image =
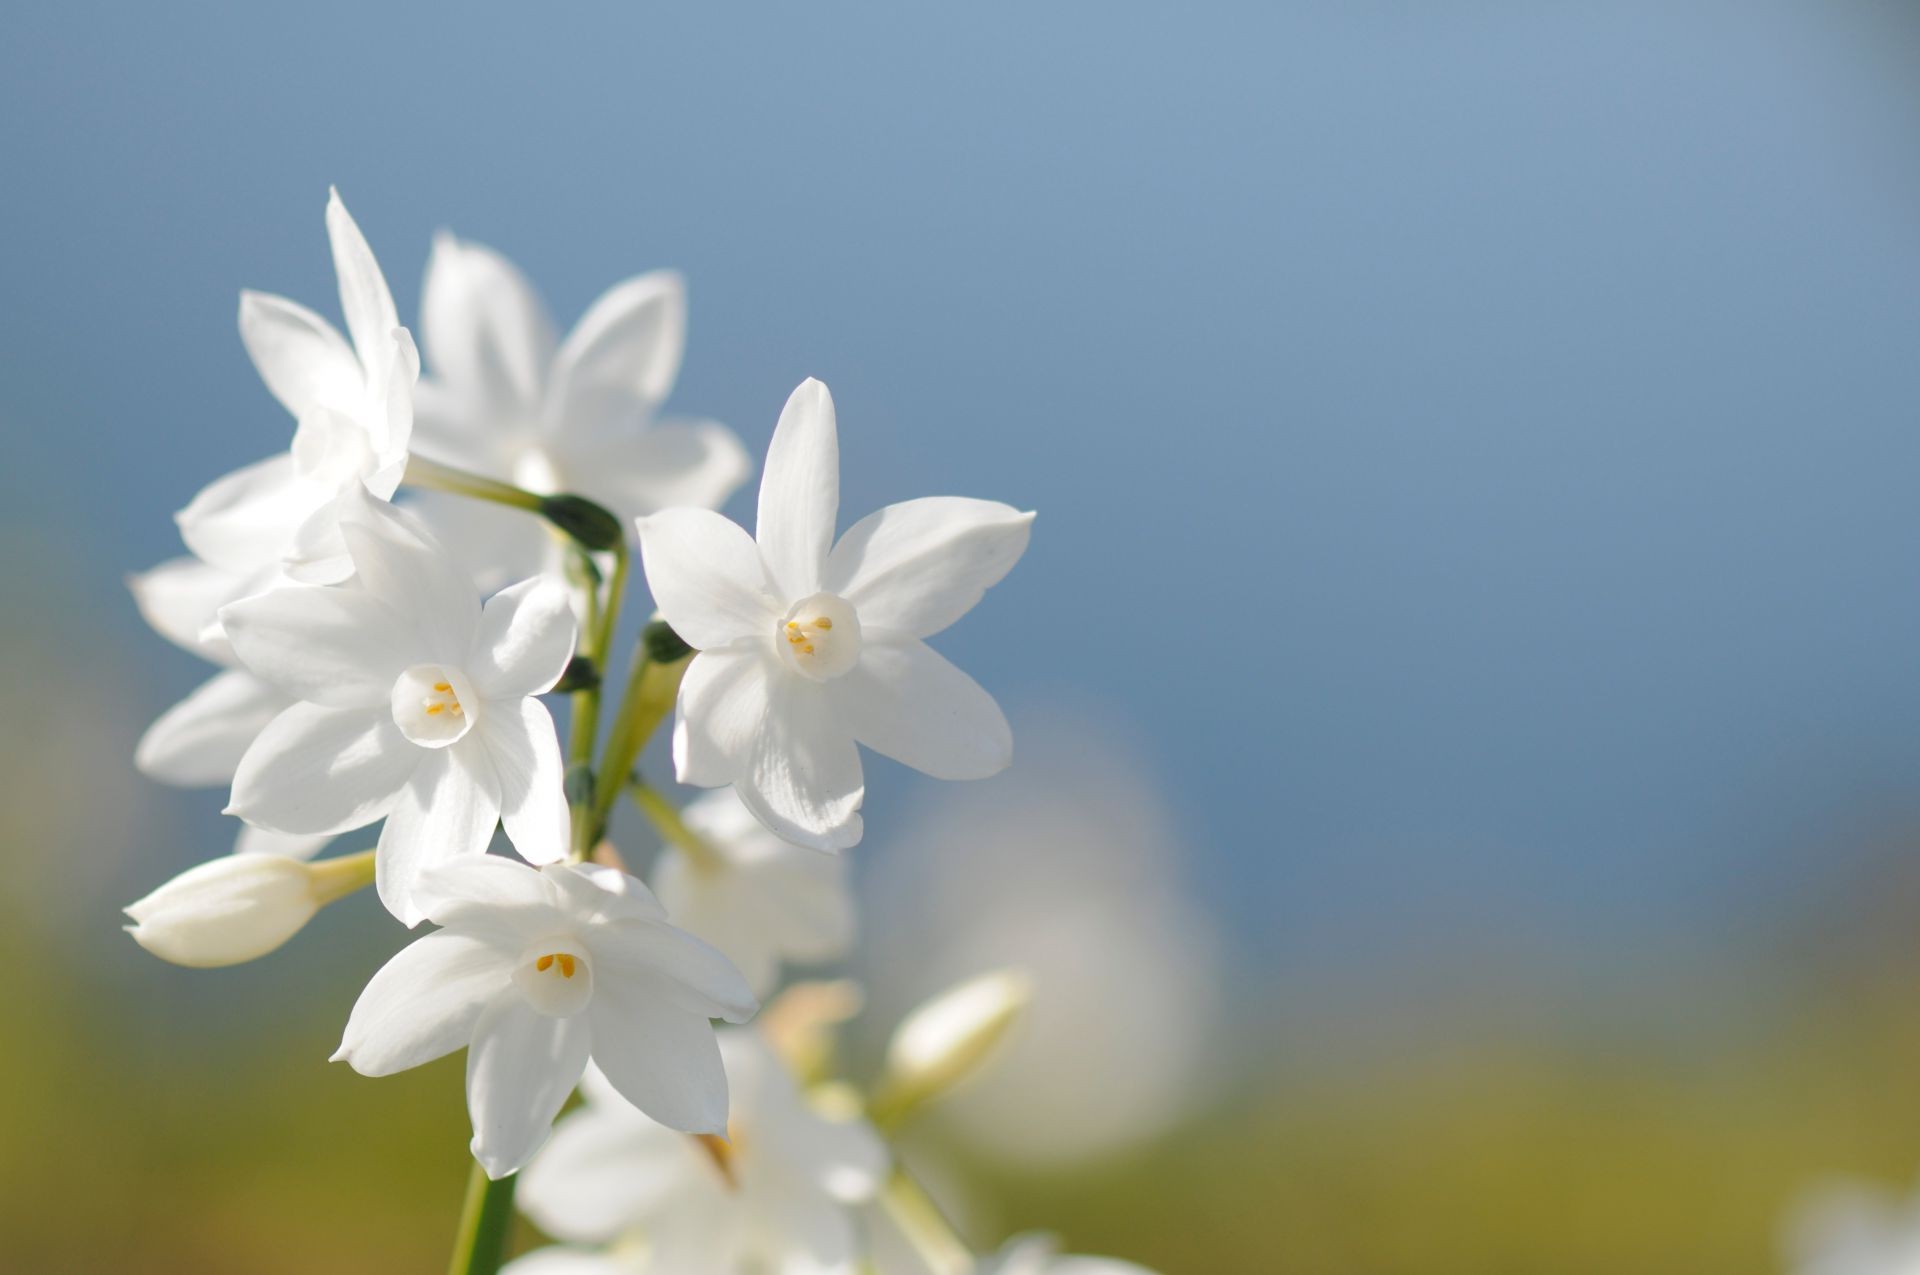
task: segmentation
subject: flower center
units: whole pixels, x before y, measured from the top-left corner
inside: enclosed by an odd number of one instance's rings
[[[780,622],[776,634],[776,646],[788,667],[813,680],[826,681],[846,673],[858,663],[862,642],[860,625],[856,611],[845,599],[831,593],[817,593],[793,605]]]
[[[416,665],[403,672],[394,684],[390,699],[394,719],[404,735],[413,743],[428,748],[444,747],[463,737],[472,727],[480,705],[479,698],[464,675],[457,670],[438,665]]]
[[[592,974],[585,953],[569,939],[557,938],[536,943],[521,957],[512,976],[516,987],[537,1012],[553,1017],[569,1017],[585,1007],[592,995]]]

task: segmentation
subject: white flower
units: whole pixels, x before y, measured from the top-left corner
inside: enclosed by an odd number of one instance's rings
[[[760,824],[730,788],[701,795],[681,812],[681,818],[713,854],[694,858],[677,846],[665,846],[653,869],[650,883],[674,922],[715,946],[730,958],[760,996],[777,984],[781,962],[820,963],[843,957],[852,944],[854,921],[846,859],[785,843]]]
[[[135,923],[126,929],[143,948],[175,964],[208,969],[252,960],[278,948],[302,928],[324,904],[364,886],[370,874],[362,855],[311,864],[270,854],[234,854],[190,868],[124,910]]]
[[[412,423],[412,390],[420,368],[411,337],[400,325],[387,284],[363,236],[335,192],[330,193],[326,219],[351,347],[322,317],[290,300],[267,294],[243,292],[239,317],[241,338],[267,387],[298,421],[290,450],[231,473],[209,485],[176,517],[183,537],[198,558],[233,572],[249,573],[280,564],[297,579],[328,584],[343,578],[350,567],[337,529],[337,501],[344,491],[363,490],[390,499],[404,472]]]
[[[1905,1197],[1878,1185],[1839,1180],[1810,1191],[1791,1211],[1785,1233],[1786,1267],[1793,1275],[1920,1275],[1920,1193]]]
[[[660,1274],[647,1261],[644,1248],[599,1252],[554,1246],[534,1250],[508,1263],[501,1268],[501,1275],[637,1275]]]
[[[750,476],[751,462],[735,435],[714,421],[653,420],[677,377],[684,346],[686,307],[683,280],[666,270],[644,274],[616,285],[596,300],[562,343],[538,294],[513,264],[489,248],[442,233],[435,241],[422,293],[420,336],[430,370],[417,387],[415,447],[421,454],[543,494],[566,492],[587,496],[628,519],[674,505],[719,506]],[[565,545],[536,521],[499,507],[433,494],[421,503],[450,542],[508,580],[561,569]]]
[[[551,579],[529,580],[497,594],[482,607],[470,577],[396,508],[359,493],[340,524],[357,578],[344,586],[281,588],[222,608],[220,619],[240,659],[256,674],[299,702],[279,714],[248,748],[235,775],[229,812],[270,831],[292,834],[336,833],[387,818],[378,843],[378,892],[389,910],[410,926],[423,916],[410,893],[421,871],[433,863],[484,852],[499,821],[522,856],[539,864],[565,855],[569,836],[562,758],[551,715],[535,697],[553,687],[574,652],[575,622],[565,588]]]
[[[498,856],[481,856],[436,868],[423,877],[415,892],[423,911],[443,928],[407,946],[376,973],[356,1003],[335,1056],[369,1077],[393,1074],[467,1046],[467,1096],[474,1129],[472,1154],[495,1179],[520,1169],[545,1140],[554,1117],[592,1058],[615,1091],[665,1125],[693,1132],[718,1132],[727,1126],[727,1083],[710,1018],[744,1021],[758,1006],[738,973],[713,949],[665,922],[665,913],[640,882],[610,868],[556,864],[537,870]]]
[[[135,764],[144,774],[161,782],[185,786],[208,786],[229,783],[245,749],[272,718],[293,701],[240,668],[216,616],[220,606],[268,588],[279,577],[276,571],[239,573],[212,566],[191,557],[179,557],[127,578],[141,615],[161,634],[179,647],[225,668],[151,723],[136,747]]]
[[[1058,1255],[1056,1242],[1049,1236],[1020,1236],[1011,1240],[994,1256],[985,1260],[976,1269],[976,1275],[1153,1275],[1149,1271],[1132,1263],[1106,1258]]]
[[[586,1106],[559,1122],[549,1146],[531,1163],[520,1184],[520,1203],[537,1225],[557,1238],[576,1243],[602,1243],[643,1232],[651,1258],[649,1269],[719,1275],[750,1272],[790,1275],[852,1272],[861,1249],[854,1207],[874,1197],[889,1165],[886,1148],[865,1122],[830,1120],[816,1113],[766,1043],[751,1031],[721,1031],[718,1036],[734,1101],[728,1141],[697,1142],[673,1133],[621,1101],[589,1073]]]
[[[710,787],[731,783],[756,816],[787,840],[825,850],[851,847],[861,836],[862,768],[855,741],[941,779],[981,778],[1002,770],[1012,758],[1010,728],[990,695],[921,640],[951,625],[1009,570],[1027,546],[1032,515],[995,502],[940,496],[891,505],[855,524],[834,544],[838,499],[838,450],[833,404],[824,384],[808,379],[789,398],[772,438],[760,490],[756,539],[714,512],[674,508],[639,521],[645,571],[656,602],[672,628],[698,652],[686,672],[679,695],[673,752],[680,782]]]

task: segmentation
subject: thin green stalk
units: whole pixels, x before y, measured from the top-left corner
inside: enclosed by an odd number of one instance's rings
[[[539,495],[516,486],[433,461],[415,454],[409,456],[403,478],[405,484],[417,488],[447,492],[510,506],[537,513],[542,510],[543,498]]]
[[[516,1176],[491,1181],[477,1161],[472,1168],[448,1275],[496,1275],[504,1258],[513,1215],[512,1205]]]
[[[628,795],[650,820],[665,841],[681,850],[696,871],[709,872],[719,870],[724,864],[718,852],[703,838],[687,826],[680,811],[659,792],[636,775],[627,786]]]
[[[604,750],[600,772],[605,781],[595,786],[589,831],[596,842],[605,829],[614,803],[624,786],[620,779],[630,773],[644,745],[673,708],[682,676],[693,653],[673,638],[679,652],[670,660],[655,659],[649,652],[649,634],[643,632],[642,649],[631,674]]]
[[[881,1205],[935,1275],[961,1275],[974,1266],[972,1254],[938,1206],[914,1177],[903,1167],[897,1165],[881,1193]]]

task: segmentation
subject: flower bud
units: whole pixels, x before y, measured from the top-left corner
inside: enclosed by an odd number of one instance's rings
[[[913,1109],[945,1093],[974,1072],[993,1052],[1031,1000],[1031,978],[1022,970],[1006,969],[975,977],[920,1005],[898,1025],[888,1047],[886,1072],[872,1106],[875,1123],[895,1124]]]
[[[236,964],[260,957],[278,948],[303,927],[324,904],[372,882],[373,855],[369,852],[314,863],[268,854],[234,854],[191,868],[124,910],[135,924],[125,927],[138,944],[161,958],[186,967],[208,968]]]
[[[621,542],[625,530],[621,521],[603,507],[582,497],[569,494],[541,497],[538,511],[553,525],[586,549],[598,551],[611,550]]]

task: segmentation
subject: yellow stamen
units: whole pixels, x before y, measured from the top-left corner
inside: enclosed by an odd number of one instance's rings
[[[428,715],[434,715],[443,711],[445,705],[435,702],[429,702],[425,707],[425,713]]]
[[[809,655],[813,653],[815,649],[811,642],[801,647],[801,653]]]
[[[832,621],[826,617],[816,617],[813,622],[816,627],[825,630],[831,630],[833,626]]]
[[[575,974],[576,958],[570,954],[558,954],[558,960],[563,977],[570,979]]]
[[[799,623],[795,621],[790,621],[785,625],[788,629],[797,632],[800,628]]]
[[[540,956],[536,961],[536,970],[539,972],[544,972],[552,966],[555,960],[555,956],[551,954]]]
[[[450,692],[452,688],[448,682],[442,681],[434,684],[433,688],[435,691],[445,693]]]

